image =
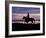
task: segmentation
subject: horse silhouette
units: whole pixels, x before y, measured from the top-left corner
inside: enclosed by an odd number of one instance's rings
[[[26,19],[23,21],[27,22],[27,25],[29,21],[32,21],[30,22],[35,23],[35,19],[33,18],[28,18],[24,16],[23,15],[23,19]]]

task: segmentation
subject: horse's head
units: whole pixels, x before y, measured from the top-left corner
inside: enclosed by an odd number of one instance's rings
[[[23,16],[23,19],[25,19],[25,16]]]

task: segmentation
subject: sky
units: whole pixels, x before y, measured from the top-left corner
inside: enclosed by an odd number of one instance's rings
[[[30,17],[29,15],[30,19],[31,17],[36,19],[40,19],[40,8],[36,8],[28,7],[12,7],[12,20],[22,20],[23,16],[27,16],[28,11],[30,14],[29,13]]]
[[[36,8],[30,7],[12,7],[12,13],[27,13],[38,14],[40,13],[40,8]]]

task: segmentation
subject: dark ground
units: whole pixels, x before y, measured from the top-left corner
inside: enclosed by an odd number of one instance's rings
[[[40,24],[24,24],[20,23],[22,24],[18,23],[12,23],[12,31],[19,31],[30,30],[40,30]]]

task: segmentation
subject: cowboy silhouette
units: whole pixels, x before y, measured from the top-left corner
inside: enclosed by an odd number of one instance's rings
[[[35,22],[32,22],[36,20],[34,18],[30,18],[29,16],[29,12],[26,17],[24,16],[23,15],[23,20],[24,18],[26,23],[27,21],[27,25],[30,20],[33,24]]]
[[[29,20],[29,14],[28,12],[27,17]]]

